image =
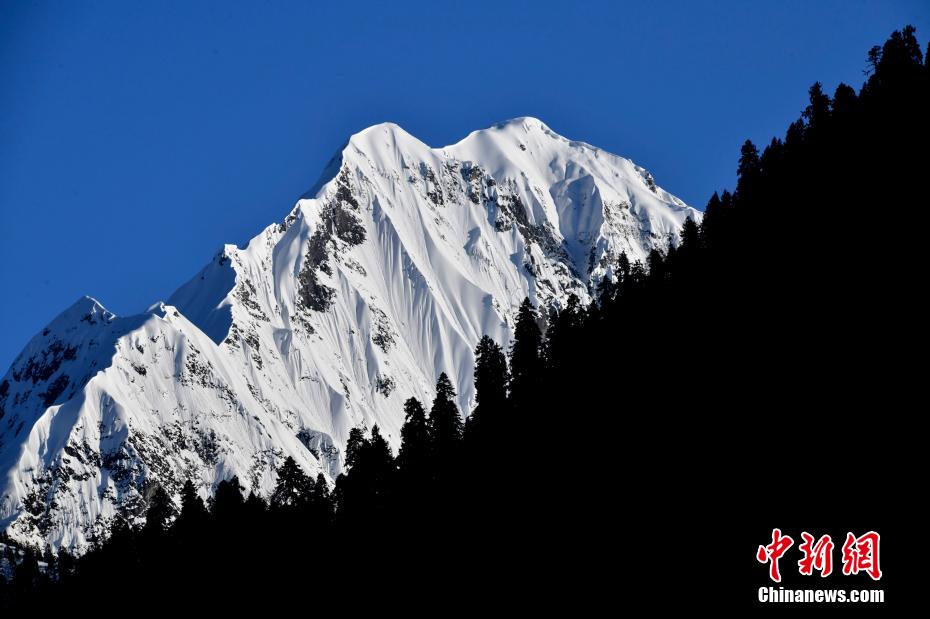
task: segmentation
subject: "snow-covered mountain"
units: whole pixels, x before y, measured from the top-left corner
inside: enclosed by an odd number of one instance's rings
[[[573,292],[586,301],[623,251],[635,260],[675,239],[684,219],[701,215],[659,187],[647,171],[628,160],[558,135],[537,119],[519,118],[473,133],[455,145],[434,150],[391,123],[373,126],[351,137],[314,187],[281,222],[269,226],[242,248],[227,244],[200,272],[165,301],[136,316],[117,317],[92,298],[79,299],[29,342],[0,384],[0,527],[17,540],[79,549],[117,514],[138,520],[157,484],[176,496],[185,480],[192,479],[206,497],[217,482],[236,474],[246,488],[267,496],[273,487],[275,467],[290,454],[312,475],[321,470],[331,479],[341,470],[340,453],[351,427],[378,425],[396,449],[407,396],[429,401],[438,374],[445,371],[457,385],[461,410],[471,409],[473,348],[484,333],[507,345],[518,304],[526,296],[540,306],[559,308]]]

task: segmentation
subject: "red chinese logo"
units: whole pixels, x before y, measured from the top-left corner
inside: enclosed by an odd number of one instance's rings
[[[842,574],[853,575],[864,572],[877,582],[882,576],[880,565],[880,535],[873,530],[859,537],[848,531],[845,543],[842,547]],[[808,576],[812,575],[814,570],[820,571],[821,577],[828,577],[833,571],[832,559],[834,544],[830,535],[823,535],[818,539],[806,531],[801,533],[802,541],[798,548],[804,555],[798,562],[799,574]],[[772,530],[772,540],[770,544],[758,547],[756,558],[762,564],[769,563],[769,574],[772,581],[781,582],[779,560],[795,542],[789,535],[783,535],[780,529],[776,528]]]
[[[785,552],[793,545],[794,541],[790,536],[782,536],[780,529],[774,528],[772,534],[772,543],[767,546],[759,546],[756,558],[761,563],[770,563],[770,578],[776,582],[780,582],[781,578],[778,561]]]
[[[879,560],[879,550],[880,534],[871,531],[857,538],[850,531],[842,548],[843,558],[843,566],[842,571],[844,575],[856,574],[863,570],[874,580],[879,580],[882,575]]]
[[[821,577],[829,576],[832,572],[832,552],[834,545],[830,535],[824,535],[814,544],[814,536],[806,532],[802,532],[803,543],[799,545],[799,549],[804,553],[804,557],[798,561],[799,571],[802,575],[812,575],[813,569],[816,569],[821,572]]]

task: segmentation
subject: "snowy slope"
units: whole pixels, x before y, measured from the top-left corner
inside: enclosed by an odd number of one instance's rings
[[[373,126],[353,136],[329,165],[320,182],[279,224],[272,224],[241,249],[229,244],[169,299],[136,316],[117,318],[92,298],[81,299],[32,339],[0,384],[0,526],[18,540],[80,548],[117,514],[137,520],[157,484],[176,494],[190,477],[207,496],[218,481],[236,474],[246,488],[267,495],[274,485],[274,468],[289,454],[311,473],[339,474],[341,449],[352,427],[378,425],[396,448],[407,396],[429,401],[437,375],[445,371],[457,385],[461,409],[471,408],[473,348],[484,333],[506,345],[517,306],[526,295],[541,306],[560,308],[572,292],[586,299],[623,250],[634,260],[675,239],[684,219],[701,215],[655,185],[650,174],[628,160],[558,135],[537,119],[519,118],[473,133],[457,144],[434,150],[391,123]]]

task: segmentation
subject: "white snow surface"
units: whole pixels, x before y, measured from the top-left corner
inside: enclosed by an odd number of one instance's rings
[[[629,160],[560,136],[538,120],[526,116],[477,131],[456,144],[435,150],[389,122],[356,133],[333,159],[316,187],[299,201],[282,223],[270,225],[242,248],[227,244],[207,266],[168,299],[135,316],[116,317],[90,296],[79,300],[30,341],[0,383],[0,527],[17,541],[80,550],[118,514],[140,523],[151,491],[160,484],[177,499],[182,484],[190,478],[206,498],[220,480],[237,475],[245,489],[267,497],[275,484],[275,468],[290,454],[310,474],[334,478],[341,471],[341,451],[352,427],[377,425],[397,450],[405,398],[431,402],[437,375],[446,371],[457,388],[462,412],[473,408],[473,348],[484,333],[507,346],[518,305],[527,296],[539,307],[559,309],[573,292],[586,302],[624,250],[633,262],[674,241],[685,218],[702,215],[656,185],[649,173]]]

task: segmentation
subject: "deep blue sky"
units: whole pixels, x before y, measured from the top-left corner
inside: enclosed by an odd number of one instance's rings
[[[630,158],[652,171],[660,185],[701,208],[713,190],[732,185],[739,144],[747,137],[761,142],[782,131],[804,106],[807,87],[818,78],[831,90],[841,80],[860,86],[866,51],[896,28],[913,22],[924,45],[930,32],[930,10],[925,0],[800,2],[620,2],[364,2],[4,2],[0,12],[0,374],[34,333],[82,294],[91,294],[117,314],[133,313],[166,296],[197,271],[223,242],[243,243],[269,223],[281,219],[348,135],[374,123],[390,119],[435,147],[455,142],[471,131],[514,116],[536,115],[566,137],[587,141]]]

